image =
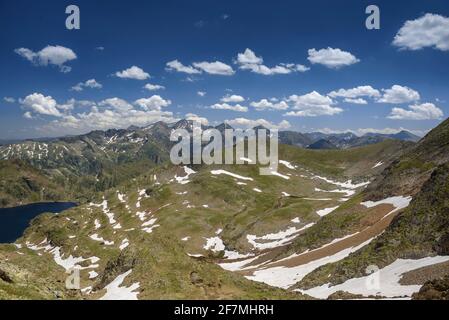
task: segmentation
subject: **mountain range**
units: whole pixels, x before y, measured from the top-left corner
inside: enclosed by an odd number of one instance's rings
[[[406,132],[396,136],[372,135],[357,137],[351,134],[331,135],[282,132],[279,148],[279,169],[271,176],[259,176],[259,164],[175,166],[169,163],[170,133],[175,127],[191,130],[191,122],[185,120],[171,125],[160,122],[143,128],[132,127],[125,130],[94,131],[85,135],[61,138],[46,142],[28,141],[0,147],[1,202],[3,206],[40,201],[70,200],[79,202],[78,206],[58,214],[44,214],[33,220],[23,236],[14,243],[0,245],[0,299],[106,299],[119,296],[124,299],[300,299],[409,298],[444,297],[444,277],[449,274],[448,168],[449,162],[449,119],[418,141]],[[65,288],[66,271],[80,267],[81,290]],[[377,276],[375,286],[367,286],[371,278]]]

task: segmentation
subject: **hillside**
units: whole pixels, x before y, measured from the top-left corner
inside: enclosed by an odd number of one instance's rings
[[[39,170],[38,170],[26,163],[19,160],[9,160],[7,161],[0,161],[0,207],[14,206],[16,205],[34,202],[47,201],[56,201],[66,199],[61,185],[50,179]]]
[[[13,245],[0,246],[0,272],[6,280],[0,281],[0,296],[22,298],[98,299],[112,297],[113,291],[131,299],[185,298],[194,299],[277,298],[281,299],[328,298],[345,298],[357,296],[375,296],[386,297],[411,296],[433,275],[446,271],[448,221],[442,213],[446,210],[448,168],[444,163],[433,169],[424,187],[414,194],[394,193],[380,199],[372,197],[373,191],[383,190],[382,178],[397,162],[417,154],[424,157],[427,152],[435,159],[444,158],[445,154],[432,150],[442,148],[437,142],[442,136],[446,122],[417,145],[411,142],[388,139],[380,143],[341,150],[311,150],[283,144],[279,146],[279,169],[270,176],[259,176],[259,165],[199,165],[191,167],[173,166],[161,160],[169,143],[165,138],[171,129],[161,122],[147,128],[131,128],[122,131],[94,132],[85,137],[72,137],[54,142],[53,149],[59,144],[68,144],[72,149],[89,141],[94,150],[99,146],[112,154],[129,144],[129,129],[146,135],[149,142],[157,134],[161,163],[146,154],[137,161],[111,161],[109,170],[116,175],[114,184],[89,194],[75,191],[80,186],[73,187],[73,194],[85,198],[81,205],[56,216],[44,215],[35,219],[22,238]],[[399,268],[404,275],[404,283],[392,281],[390,289],[375,293],[346,285],[348,281],[363,279],[364,271],[371,263],[381,268]],[[65,269],[80,265],[82,291],[63,289]],[[32,279],[33,289],[26,292],[20,290],[25,278]],[[135,149],[136,154],[155,144],[144,142]],[[178,122],[179,127],[189,129],[190,122]],[[29,265],[39,264],[39,268],[31,270]],[[53,169],[41,169],[47,173]]]
[[[402,143],[388,142],[380,146],[371,146],[351,151],[328,151],[325,155],[321,152],[281,145],[279,176],[259,176],[257,166],[199,166],[192,169],[160,166],[105,193],[98,193],[90,202],[56,216],[46,215],[37,218],[15,246],[5,245],[0,250],[3,259],[0,268],[12,281],[0,287],[3,296],[25,298],[36,296],[43,298],[55,298],[54,291],[61,298],[97,299],[107,293],[104,289],[112,280],[131,271],[125,282],[127,286],[138,283],[138,299],[159,298],[264,298],[301,299],[307,297],[247,280],[239,274],[223,270],[239,259],[258,256],[265,251],[283,247],[321,218],[315,213],[339,202],[338,194],[329,194],[329,201],[313,201],[323,193],[316,188],[328,188],[326,181],[317,178],[319,174],[345,179],[370,179],[380,168],[373,168],[379,161],[388,159],[401,150]],[[87,271],[81,274],[84,294],[65,290],[59,281],[65,276],[65,268],[79,262]],[[35,289],[26,293],[18,289],[24,280],[22,274],[32,278]],[[269,241],[263,240],[263,234],[278,234],[279,240]],[[29,265],[40,264],[38,270],[30,270]],[[45,281],[47,289],[41,289]]]

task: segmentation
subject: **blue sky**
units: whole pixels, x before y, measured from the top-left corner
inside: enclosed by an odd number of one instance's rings
[[[257,1],[186,1],[14,1],[0,2],[0,58],[2,62],[0,77],[0,139],[67,135],[114,127],[127,127],[131,124],[142,125],[161,119],[171,121],[185,117],[200,118],[212,125],[227,120],[233,125],[250,126],[260,123],[276,128],[303,131],[353,131],[359,134],[375,129],[382,133],[404,128],[417,133],[426,133],[449,115],[449,4],[445,1],[375,1],[380,8],[381,30],[367,30],[365,26],[365,8],[373,2],[356,0],[336,1]],[[65,7],[70,4],[78,5],[81,12],[81,30],[65,29]]]

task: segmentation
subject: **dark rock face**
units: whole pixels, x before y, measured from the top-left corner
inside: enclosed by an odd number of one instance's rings
[[[4,281],[5,282],[9,283],[13,283],[13,281],[9,275],[4,271],[0,269],[0,279]]]
[[[430,281],[426,282],[417,294],[416,292],[412,297],[413,300],[449,300],[449,274],[443,278]]]
[[[440,255],[449,255],[449,232],[447,233],[441,237],[437,244],[435,248],[436,252]]]
[[[110,260],[107,264],[99,282],[94,288],[95,291],[101,290],[118,276],[132,269],[137,263],[137,254],[131,250],[125,250],[115,259]]]

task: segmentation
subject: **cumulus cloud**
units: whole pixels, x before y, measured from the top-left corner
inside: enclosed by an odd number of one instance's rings
[[[206,96],[207,93],[203,91],[198,91],[197,94],[198,96],[202,97]]]
[[[42,66],[54,65],[59,67],[60,71],[66,73],[71,71],[71,67],[65,65],[66,62],[77,59],[77,56],[72,49],[57,45],[58,46],[48,46],[37,52],[35,52],[27,48],[20,48],[13,50],[18,54],[35,65]]]
[[[174,60],[169,62],[166,65],[166,70],[169,71],[175,71],[183,73],[192,74],[198,74],[202,72],[198,70],[191,66],[186,66],[177,60]]]
[[[303,95],[299,96],[297,95],[293,95],[289,97],[288,101],[293,104],[293,109],[298,111],[287,112],[284,116],[309,117],[313,117],[327,115],[335,115],[343,112],[343,109],[334,106],[335,103],[330,97],[322,95],[314,90],[313,92]]]
[[[276,124],[264,119],[259,119],[255,120],[244,118],[237,118],[230,120],[226,120],[225,123],[226,123],[233,127],[240,128],[253,128],[259,126],[263,126],[269,129],[277,129],[281,130],[283,129],[287,129],[291,127],[290,123],[286,120],[281,121],[280,123]]]
[[[196,62],[191,65],[186,66],[177,60],[173,60],[166,64],[166,71],[173,71],[190,74],[190,75],[195,74],[200,74],[204,72],[209,74],[216,75],[221,75],[230,76],[236,73],[235,72],[232,67],[220,61],[210,62],[205,61],[201,62]],[[192,77],[188,79],[193,80]]]
[[[227,103],[219,103],[215,104],[210,107],[211,109],[222,110],[228,110],[238,112],[247,112],[248,110],[248,108],[239,104],[233,105],[231,105]]]
[[[24,118],[29,119],[33,119],[33,117],[31,113],[31,112],[28,111],[24,113],[23,116]]]
[[[97,107],[92,107],[89,112],[67,115],[51,122],[41,128],[42,131],[47,133],[52,132],[56,134],[78,134],[87,132],[93,130],[105,130],[115,128],[126,128],[132,125],[141,126],[145,126],[158,121],[172,122],[179,119],[174,118],[172,113],[154,110],[146,111],[133,109],[124,111],[115,109],[100,109]]]
[[[90,88],[101,89],[103,86],[94,79],[90,79],[84,82],[81,82],[71,88],[71,90],[81,92],[79,91],[83,91],[84,88]]]
[[[238,64],[240,69],[245,70],[249,70],[255,73],[264,75],[287,74],[294,72],[305,72],[311,69],[303,65],[290,63],[282,63],[273,67],[268,67],[263,64],[263,58],[257,56],[251,49],[247,48],[244,52],[237,55],[236,63]]]
[[[382,97],[377,101],[380,103],[398,104],[402,103],[406,103],[420,100],[420,94],[416,91],[412,89],[405,86],[394,85],[389,89],[384,89]]]
[[[93,130],[105,130],[113,128],[126,128],[132,125],[141,126],[145,126],[158,121],[172,122],[180,119],[173,117],[173,112],[161,111],[162,108],[170,104],[169,100],[165,100],[157,95],[146,99],[139,99],[133,104],[116,97],[103,100],[97,103],[91,102],[82,103],[87,107],[89,104],[91,108],[81,112],[76,112],[70,110],[63,114],[61,114],[54,120],[40,128],[43,132],[57,134],[78,134],[87,132]],[[71,101],[75,104],[82,104],[78,101]],[[48,100],[52,97],[47,97]]]
[[[216,75],[222,75],[229,76],[235,74],[235,72],[232,67],[222,62],[218,61],[213,62],[209,62],[203,61],[205,62],[197,62],[193,63],[194,67],[209,74]]]
[[[165,88],[164,86],[155,84],[149,84],[151,83],[144,85],[144,88],[150,91],[164,90]]]
[[[362,98],[345,98],[344,101],[348,103],[361,105],[365,105],[369,103],[364,99]]]
[[[171,101],[163,99],[161,96],[157,95],[153,95],[152,97],[139,99],[135,101],[135,104],[145,110],[154,110],[159,111],[164,107],[171,105]]]
[[[187,113],[185,116],[186,120],[195,121],[200,122],[202,125],[207,126],[209,123],[208,119],[204,117],[201,117],[193,113]]]
[[[115,75],[117,77],[126,79],[145,80],[151,77],[150,76],[150,75],[142,69],[136,66],[133,66],[129,68],[122,71],[116,72]]]
[[[124,100],[116,97],[112,98],[109,98],[101,101],[97,104],[101,107],[109,107],[115,109],[113,110],[122,111],[127,111],[133,109],[133,107],[131,104]]]
[[[432,103],[422,103],[424,104],[411,105],[408,110],[401,108],[393,108],[388,118],[398,120],[437,120],[442,119],[444,115],[442,110],[436,106]]]
[[[443,51],[449,51],[449,18],[436,14],[428,13],[418,19],[406,21],[396,35],[393,41],[393,44],[401,49],[418,50],[427,47],[431,47]]]
[[[256,102],[252,102],[250,105],[259,111],[264,110],[285,110],[289,108],[288,104],[285,101],[277,102],[276,103],[277,99],[272,100],[270,101],[267,99],[260,99],[262,100]]]
[[[11,97],[4,97],[3,100],[8,103],[15,103],[15,98]]]
[[[362,97],[380,97],[380,93],[379,90],[372,88],[374,87],[368,86],[357,86],[359,87],[348,89],[339,89],[339,90],[331,92],[327,95],[333,98],[341,97],[345,98],[354,99]]]
[[[57,107],[57,101],[50,96],[45,96],[39,93],[34,93],[25,97],[25,99],[21,100],[21,103],[24,108],[28,108],[36,113],[50,116],[61,117],[62,115],[60,111]]]
[[[317,50],[314,48],[308,50],[308,60],[313,64],[320,64],[332,69],[337,69],[354,64],[359,62],[360,60],[355,57],[354,55],[349,52],[336,48],[336,49],[329,47],[327,49],[323,49]]]
[[[245,98],[239,95],[227,95],[221,99],[221,102],[228,103],[237,103],[245,101]]]

